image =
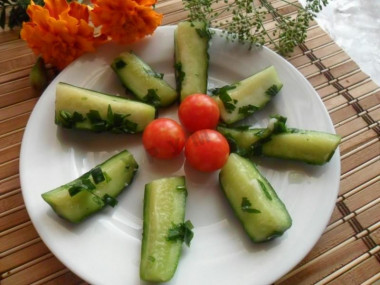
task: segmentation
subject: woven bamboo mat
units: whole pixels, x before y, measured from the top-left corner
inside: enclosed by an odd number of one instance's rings
[[[332,40],[317,24],[313,23],[309,29],[307,41],[296,49],[288,59],[310,82],[314,86],[329,112],[337,133],[343,137],[340,148],[341,154],[341,178],[340,189],[333,214],[327,227],[317,244],[298,266],[279,280],[276,284],[380,284],[380,145],[380,89]],[[28,75],[36,59],[24,42],[19,39],[17,31],[2,31],[0,35],[0,275],[1,284],[84,284],[82,280],[67,269],[48,249],[38,235],[29,218],[22,197],[19,178],[19,154],[22,136],[29,116],[40,95],[30,87]],[[187,17],[179,0],[166,0],[158,3],[157,9],[165,15],[163,24],[173,24]],[[281,1],[273,1],[281,13],[292,15],[294,8]],[[266,27],[274,27],[274,19],[267,19]]]

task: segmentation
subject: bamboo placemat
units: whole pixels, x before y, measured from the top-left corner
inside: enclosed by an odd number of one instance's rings
[[[341,157],[341,181],[335,209],[326,230],[312,250],[297,267],[279,280],[277,284],[380,284],[380,142],[380,89],[357,65],[317,24],[313,23],[309,29],[307,41],[298,47],[288,59],[310,82],[314,86],[329,112],[337,133],[343,137],[340,147]],[[25,43],[19,39],[18,31],[2,31],[0,35],[0,275],[1,284],[81,284],[86,283],[68,270],[48,249],[38,235],[29,218],[22,197],[19,178],[19,155],[22,136],[29,116],[40,95],[31,88],[28,76],[35,57]],[[158,11],[165,14],[164,24],[174,24],[187,17],[179,0],[164,0],[157,4]],[[272,1],[281,13],[292,15],[295,11],[294,7],[287,5],[282,1]],[[269,17],[265,25],[269,28],[274,26],[275,19]]]

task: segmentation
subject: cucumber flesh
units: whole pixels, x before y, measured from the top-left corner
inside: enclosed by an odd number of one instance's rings
[[[273,134],[267,142],[265,142],[259,147],[257,152],[265,156],[291,160],[302,161],[310,164],[321,165],[329,161],[335,152],[341,140],[340,136],[333,134],[322,132],[306,130],[290,129],[289,132],[277,134]]]
[[[92,214],[99,211],[105,207],[109,202],[114,203],[117,196],[131,183],[138,168],[138,165],[131,153],[125,150],[113,156],[101,164],[100,164],[78,178],[68,183],[57,188],[42,194],[42,198],[46,201],[59,216],[71,222],[76,223],[80,222]]]
[[[232,124],[249,116],[261,109],[279,92],[283,85],[279,78],[276,70],[273,65],[237,83],[214,89],[212,92],[219,106],[220,112],[221,120],[227,124]]]
[[[170,280],[175,273],[181,253],[182,247],[182,239],[169,240],[170,230],[184,224],[186,198],[187,194],[184,177],[170,177],[152,181],[145,185],[143,219],[143,235],[141,251],[140,276],[141,280],[156,282],[164,282]]]
[[[287,118],[279,116],[274,116],[269,121],[267,128],[259,128],[255,129],[239,127],[235,128],[231,128],[223,126],[218,126],[217,130],[225,136],[230,145],[231,151],[243,156],[248,157],[257,155],[304,162],[309,164],[322,165],[328,162],[335,152],[341,140],[339,135],[324,132],[309,130],[304,130],[293,128],[288,128],[285,123]]]
[[[174,33],[175,45],[175,70],[177,89],[181,102],[189,95],[197,93],[206,94],[207,90],[208,72],[209,59],[208,50],[210,35],[206,22],[191,22],[185,21],[179,23]]]
[[[235,214],[242,224],[247,234],[253,242],[262,242],[270,240],[283,234],[287,229],[291,227],[292,221],[287,209],[270,184],[251,161],[236,154],[232,153],[223,167],[219,175],[219,179],[221,187]]]
[[[66,83],[60,82],[56,88],[55,115],[55,123],[65,128],[70,128],[98,132],[102,132],[106,131],[118,133],[133,133],[142,132],[149,123],[156,118],[156,109],[151,105],[108,94],[103,93],[71,85]]]
[[[111,66],[125,87],[139,100],[157,107],[163,107],[168,106],[175,102],[178,96],[176,90],[169,85],[163,78],[163,74],[157,73],[147,64],[140,58],[132,52],[124,52],[114,59]]]

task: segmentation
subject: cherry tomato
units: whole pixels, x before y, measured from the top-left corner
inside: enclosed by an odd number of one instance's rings
[[[209,96],[205,94],[194,94],[186,97],[179,106],[178,113],[179,118],[183,126],[190,132],[192,132],[203,129],[215,129],[218,123],[220,114],[219,108],[217,103],[214,99]]]
[[[208,172],[214,171],[221,168],[227,160],[229,155],[229,145],[227,141],[222,134],[214,130],[205,129],[197,131],[190,136],[186,142],[185,147],[185,156],[190,165],[196,169],[201,171]]]
[[[143,133],[143,143],[144,147],[148,153],[152,156],[156,158],[163,159],[169,159],[174,157],[180,154],[185,144],[186,137],[185,132],[179,123],[171,119],[165,118],[158,118],[148,124]]]

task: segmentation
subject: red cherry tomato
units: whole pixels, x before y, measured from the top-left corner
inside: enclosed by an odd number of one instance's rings
[[[222,134],[214,130],[205,129],[197,131],[190,136],[186,142],[185,147],[185,156],[190,165],[196,169],[201,171],[208,172],[214,171],[221,168],[227,160],[229,155],[229,145],[227,141]]]
[[[178,111],[178,115],[181,122],[184,127],[190,132],[192,132],[203,129],[215,129],[218,123],[220,114],[219,108],[217,103],[214,99],[207,95],[203,94],[193,94],[185,98],[180,105]]]
[[[175,121],[171,119],[165,118],[159,118],[149,123],[145,129],[143,133],[143,143],[144,147],[148,153],[152,156],[156,158],[163,159],[169,159],[174,157],[180,154],[185,144],[186,137],[185,132],[181,126]]]

